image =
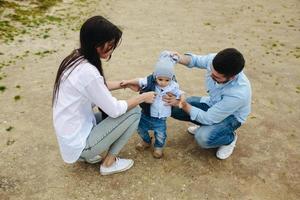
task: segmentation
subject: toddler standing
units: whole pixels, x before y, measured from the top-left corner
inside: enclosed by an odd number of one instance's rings
[[[154,138],[155,138],[153,154],[154,158],[161,158],[163,155],[163,148],[164,148],[167,136],[166,130],[167,128],[166,123],[167,117],[171,116],[171,106],[167,105],[161,98],[168,93],[171,93],[175,95],[178,100],[183,92],[179,90],[179,86],[175,79],[174,66],[178,62],[178,57],[172,56],[168,51],[163,51],[160,56],[155,66],[155,71],[150,75],[144,78],[140,78],[126,81],[123,81],[122,86],[124,87],[128,87],[131,85],[137,85],[141,88],[140,93],[151,91],[155,91],[156,95],[154,102],[151,104],[145,103],[141,103],[142,113],[140,121],[138,127],[138,133],[142,140],[137,144],[136,149],[140,150],[144,150],[151,146],[151,138],[148,131],[153,129],[154,133]]]

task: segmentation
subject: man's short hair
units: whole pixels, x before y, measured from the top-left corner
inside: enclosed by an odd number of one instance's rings
[[[227,77],[231,77],[234,76],[242,71],[244,67],[245,63],[245,61],[243,55],[237,50],[233,48],[226,48],[218,53],[214,58],[212,64],[213,64],[213,68],[219,73],[222,74]]]

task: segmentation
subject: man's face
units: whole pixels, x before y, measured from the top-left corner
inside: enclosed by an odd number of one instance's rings
[[[165,87],[168,86],[170,82],[170,78],[166,77],[162,77],[158,76],[157,78],[156,76],[156,80],[157,84],[161,87]]]
[[[224,75],[219,73],[213,68],[212,67],[211,75],[210,75],[213,80],[219,84],[224,84],[233,79],[235,76],[229,77],[229,78],[225,76]]]

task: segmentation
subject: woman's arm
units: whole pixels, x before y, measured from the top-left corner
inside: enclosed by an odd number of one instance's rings
[[[125,80],[121,81],[120,85],[121,85],[122,88],[129,88],[134,91],[136,92],[140,91],[141,87],[140,89],[140,81],[139,83],[140,78],[136,78],[136,79]]]
[[[155,93],[153,92],[149,92],[141,94],[138,95],[127,100],[119,100],[112,96],[111,92],[108,89],[106,85],[105,85],[102,77],[99,77],[89,82],[89,84],[85,87],[83,91],[82,91],[84,94],[88,99],[102,110],[108,115],[113,118],[115,118],[123,114],[128,110],[134,107],[143,102],[151,103],[154,101],[155,97]]]
[[[129,88],[134,91],[136,92],[140,90],[139,81],[139,79],[133,79],[129,80],[115,81],[108,81],[106,82],[107,86],[107,87],[110,91],[114,90]]]
[[[126,101],[127,103],[127,110],[129,110],[133,108],[141,103],[145,102],[148,103],[153,103],[156,95],[155,92],[151,91],[152,92],[146,92],[139,95],[131,98]]]
[[[121,85],[121,81],[107,81],[106,83],[109,90],[112,91],[113,90],[117,90],[123,88]]]

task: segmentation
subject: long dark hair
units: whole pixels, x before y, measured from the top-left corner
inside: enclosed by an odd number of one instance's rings
[[[85,59],[97,68],[99,72],[103,77],[105,82],[104,72],[103,72],[101,60],[97,52],[96,47],[104,47],[105,43],[112,42],[112,48],[106,51],[113,50],[118,46],[122,36],[122,31],[116,26],[103,17],[101,16],[95,16],[88,19],[82,26],[80,30],[80,48],[75,50],[62,61],[58,69],[57,74],[54,85],[52,101],[52,105],[54,105],[54,102],[58,96],[60,83],[61,83],[64,72],[72,68],[70,72],[69,72],[67,76]]]

